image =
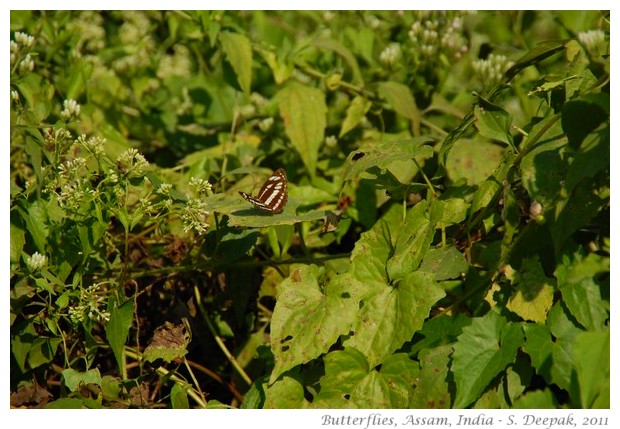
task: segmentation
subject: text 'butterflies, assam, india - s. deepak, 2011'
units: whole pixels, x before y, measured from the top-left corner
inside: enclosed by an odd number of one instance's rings
[[[287,178],[285,170],[281,168],[272,173],[272,174],[264,183],[259,192],[257,197],[254,197],[244,192],[239,191],[239,194],[245,199],[253,204],[258,209],[266,213],[275,214],[282,212],[288,199],[287,190]]]

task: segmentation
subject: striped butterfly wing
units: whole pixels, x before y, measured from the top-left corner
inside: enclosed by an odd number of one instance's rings
[[[253,204],[258,209],[267,213],[276,214],[282,212],[288,199],[287,190],[287,177],[284,169],[281,168],[272,173],[272,174],[265,182],[261,188],[256,198],[244,192],[239,191],[239,194],[245,199]]]

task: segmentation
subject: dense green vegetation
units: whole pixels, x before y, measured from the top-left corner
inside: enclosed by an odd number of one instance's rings
[[[11,402],[13,407],[458,408],[604,408],[609,406],[610,118],[609,12],[477,12],[169,12],[11,12],[11,210],[10,214]],[[288,177],[288,201],[282,213],[269,214],[252,207],[237,191],[256,194],[271,172],[283,167]]]

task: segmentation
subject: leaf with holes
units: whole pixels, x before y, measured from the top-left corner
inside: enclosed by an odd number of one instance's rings
[[[339,336],[348,333],[358,304],[349,294],[327,287],[323,290],[320,283],[323,270],[316,266],[295,265],[291,266],[291,275],[277,287],[277,303],[271,320],[271,346],[275,360],[275,366],[270,379],[270,383],[274,382],[281,374],[297,365],[308,362],[329,350]]]

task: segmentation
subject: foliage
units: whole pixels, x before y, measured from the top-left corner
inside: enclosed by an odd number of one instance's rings
[[[609,13],[583,12],[178,12],[11,11],[11,389],[13,406],[38,407],[440,408],[609,407],[610,132]],[[283,166],[288,173],[290,199],[282,214],[261,214],[239,196],[237,190],[257,192],[268,173]]]

